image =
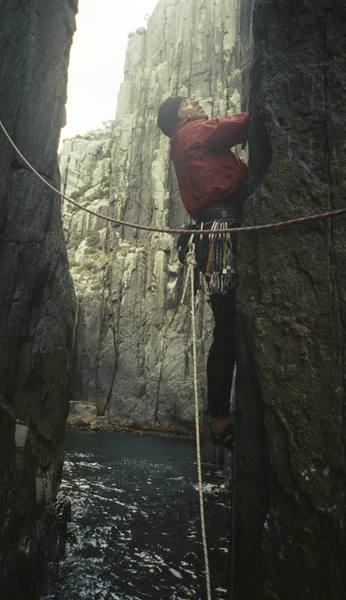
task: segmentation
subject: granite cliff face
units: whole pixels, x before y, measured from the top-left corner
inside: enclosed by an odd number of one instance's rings
[[[0,197],[1,201],[0,234],[0,513],[0,596],[2,600],[37,600],[46,561],[54,544],[57,527],[55,500],[62,469],[62,446],[69,396],[74,297],[63,236],[59,201],[26,169],[1,132],[0,137]],[[20,148],[39,171],[58,186],[57,150],[64,113],[68,56],[74,28],[77,2],[61,0],[14,1],[0,1],[1,20],[0,31],[1,80],[0,105],[1,119]]]
[[[116,120],[103,130],[66,141],[61,156],[61,170],[65,192],[93,209],[131,222],[161,227],[177,227],[187,223],[169,157],[169,141],[159,132],[156,123],[158,105],[170,94],[198,95],[210,115],[239,111],[244,63],[248,69],[249,48],[239,47],[238,36],[240,3],[236,1],[176,0],[172,2],[160,1],[148,23],[148,28],[139,30],[129,37],[124,79],[119,96]],[[77,343],[80,368],[81,398],[93,401],[100,399],[109,404],[111,414],[140,422],[182,425],[192,421],[192,394],[191,334],[188,305],[179,305],[183,284],[183,271],[175,251],[175,238],[169,235],[143,233],[125,228],[113,228],[97,218],[72,210],[66,205],[64,218],[69,253],[79,304]],[[208,348],[210,332],[210,309],[202,296],[199,317],[200,380],[203,396],[205,381],[205,352]]]
[[[235,595],[236,600],[268,599],[275,600],[307,599],[340,600],[346,597],[345,474],[345,381],[346,267],[345,218],[341,217],[270,232],[239,236],[240,283],[238,291],[238,312],[240,340],[239,362],[236,528]],[[253,15],[255,49],[251,80],[250,109],[253,119],[250,143],[250,171],[258,188],[246,205],[245,224],[270,222],[337,209],[345,206],[345,51],[346,12],[344,3],[336,1],[296,2],[285,0],[264,2],[256,0]]]

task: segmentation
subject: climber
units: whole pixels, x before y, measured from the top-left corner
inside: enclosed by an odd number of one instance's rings
[[[230,117],[209,118],[196,98],[176,96],[167,98],[159,107],[157,124],[163,133],[170,138],[170,155],[174,164],[183,203],[188,213],[196,222],[198,227],[208,228],[219,227],[221,223],[230,228],[238,225],[241,218],[242,206],[247,194],[247,165],[229,149],[235,145],[244,144],[247,140],[250,117],[248,113],[240,113]],[[234,425],[230,410],[230,399],[235,361],[235,293],[236,283],[235,260],[236,244],[235,236],[229,235],[227,241],[211,235],[199,242],[198,265],[204,275],[215,323],[212,346],[209,351],[207,366],[208,390],[208,414],[211,420],[211,439],[215,445],[231,448],[233,444]]]

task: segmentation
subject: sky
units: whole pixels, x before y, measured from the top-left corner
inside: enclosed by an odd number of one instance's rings
[[[146,27],[148,18],[152,13],[159,0],[79,0],[79,12],[77,16],[77,30],[74,35],[71,51],[68,81],[68,98],[66,107],[67,117],[67,125],[62,131],[61,140],[101,127],[103,123],[115,117],[117,93],[123,78],[123,74],[128,34],[140,27]]]

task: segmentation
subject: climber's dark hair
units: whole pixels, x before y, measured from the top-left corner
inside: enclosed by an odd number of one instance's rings
[[[185,98],[180,96],[168,97],[160,106],[158,113],[157,125],[166,136],[171,137],[172,134],[178,122],[178,118],[177,114],[181,103]]]

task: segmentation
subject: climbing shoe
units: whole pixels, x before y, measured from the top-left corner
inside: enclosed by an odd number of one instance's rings
[[[216,446],[220,446],[232,450],[234,443],[234,425],[235,424],[231,423],[225,427],[222,432],[218,433],[211,431],[211,439],[212,443]]]

